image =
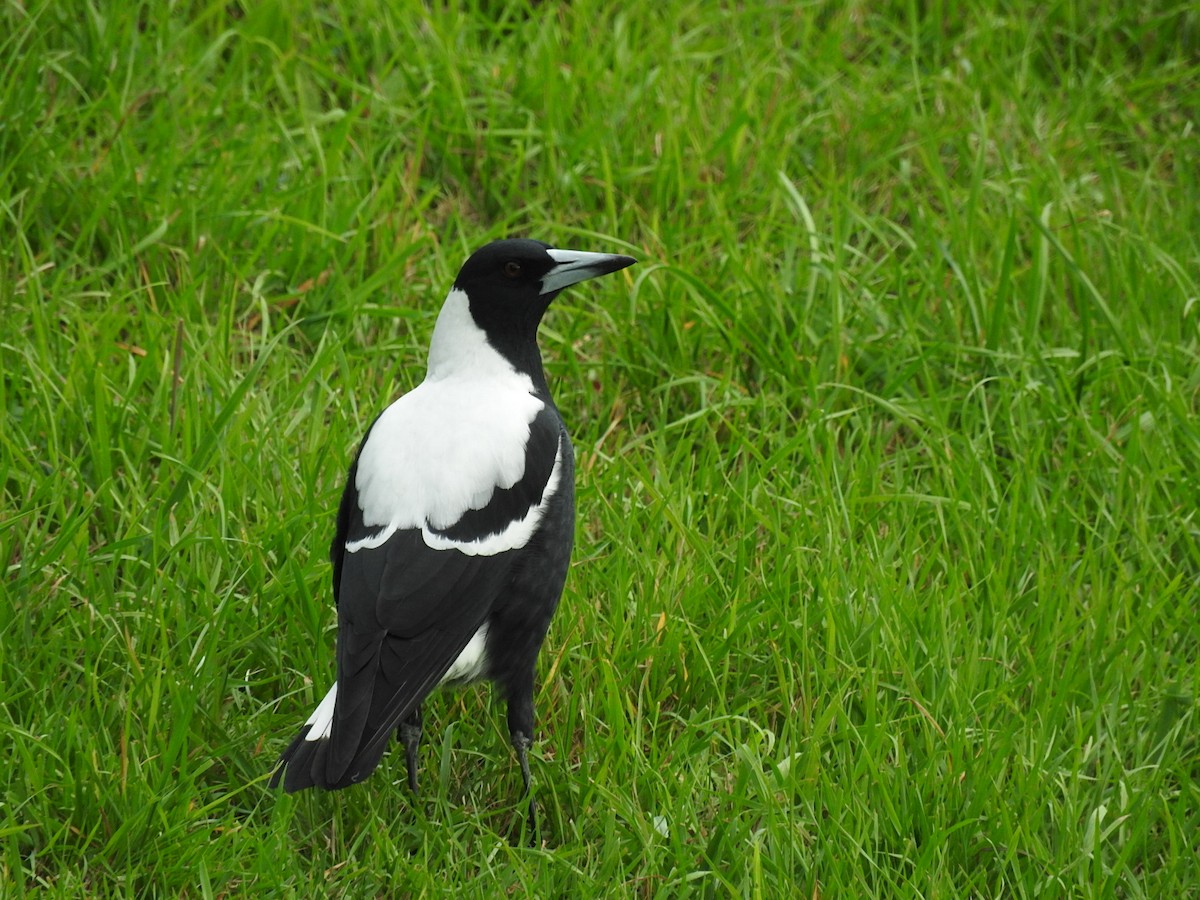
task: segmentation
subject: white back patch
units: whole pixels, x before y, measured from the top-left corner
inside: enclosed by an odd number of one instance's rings
[[[496,488],[510,489],[524,474],[531,424],[546,405],[533,394],[532,379],[518,371],[487,343],[485,335],[471,319],[466,293],[452,289],[439,316],[431,344],[429,370],[422,384],[393,403],[377,420],[359,457],[356,485],[366,527],[383,527],[384,532],[346,545],[349,552],[379,546],[397,530],[421,527],[443,530],[455,524],[467,510],[485,507]]]

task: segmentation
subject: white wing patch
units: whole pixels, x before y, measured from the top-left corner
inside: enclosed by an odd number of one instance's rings
[[[337,684],[335,683],[306,722],[305,725],[312,727],[305,736],[305,741],[315,741],[328,738],[330,736],[337,694]]]
[[[560,439],[552,471],[539,503],[531,508],[523,518],[510,523],[503,531],[469,541],[454,540],[443,535],[431,532],[427,527],[422,529],[424,541],[431,549],[440,550],[456,549],[468,556],[490,556],[525,546],[532,537],[545,513],[546,508],[558,489],[561,474],[562,448]]]
[[[425,382],[393,403],[377,420],[359,457],[355,484],[365,527],[382,529],[373,535],[346,544],[347,553],[380,547],[398,530],[421,528],[426,545],[434,549],[456,548],[469,555],[491,555],[523,546],[530,539],[559,483],[561,464],[561,444],[541,503],[500,533],[464,543],[434,533],[452,527],[468,510],[484,508],[496,489],[509,489],[524,476],[531,425],[546,405],[534,395],[531,378],[519,372],[488,344],[485,336],[471,318],[466,293],[452,289],[442,309],[431,343],[429,368]]]

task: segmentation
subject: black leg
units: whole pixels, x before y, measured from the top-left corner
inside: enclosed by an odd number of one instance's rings
[[[528,798],[529,806],[528,820],[531,843],[536,845],[538,841],[538,826],[536,801],[533,794],[532,778],[528,758],[528,750],[532,743],[534,711],[533,704],[532,670],[527,677],[514,684],[510,681],[508,695],[508,720],[511,742],[520,765],[524,789],[524,796]]]
[[[412,713],[399,727],[398,736],[404,747],[409,787],[414,796],[418,794],[418,782],[417,778],[418,764],[418,750],[422,733],[422,718],[421,709],[419,705]]]
[[[528,822],[531,844],[536,845],[538,840],[538,825],[536,800],[533,795],[532,788],[532,780],[527,751],[532,742],[530,738],[523,734],[515,733],[511,736],[512,743],[516,752],[522,775],[524,787],[524,794],[528,799]]]

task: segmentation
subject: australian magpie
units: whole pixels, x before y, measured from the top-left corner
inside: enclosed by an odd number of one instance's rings
[[[416,792],[422,702],[435,687],[489,679],[506,699],[509,731],[528,795],[532,786],[527,754],[533,734],[534,665],[562,591],[574,540],[574,464],[572,444],[549,392],[535,335],[548,304],[567,286],[634,264],[629,256],[561,250],[535,240],[501,240],[479,249],[462,267],[442,307],[433,332],[424,382],[389,406],[371,425],[351,466],[337,516],[331,553],[337,620],[337,680],[280,758],[271,781],[290,792],[312,787],[339,789],[364,780],[377,767],[393,732],[404,746],[409,787]]]

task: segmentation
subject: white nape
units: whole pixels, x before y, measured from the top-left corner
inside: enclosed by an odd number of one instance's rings
[[[337,694],[337,684],[335,683],[306,722],[305,726],[312,726],[305,736],[305,741],[315,741],[328,738],[330,736]]]
[[[484,331],[476,323],[470,311],[469,296],[463,291],[452,287],[439,313],[431,339],[425,382],[441,380],[450,377],[468,377],[474,380],[484,381],[518,374],[510,363],[490,344]]]

